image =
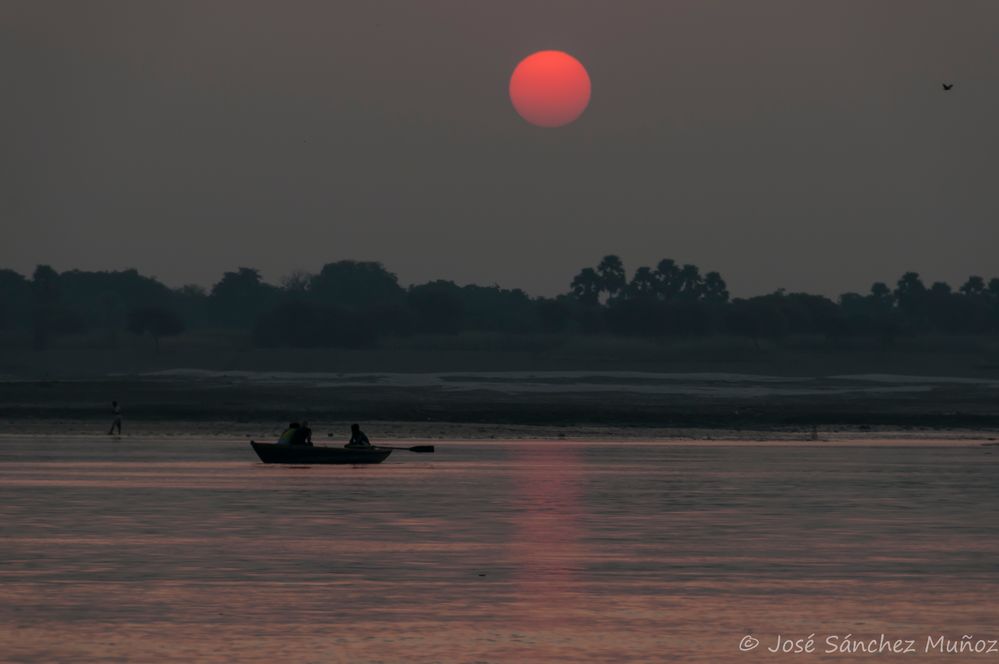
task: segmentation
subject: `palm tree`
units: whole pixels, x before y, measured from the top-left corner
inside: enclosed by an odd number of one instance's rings
[[[625,288],[627,284],[626,273],[623,263],[619,257],[615,255],[606,255],[598,265],[596,271],[600,278],[601,291],[607,294],[608,297],[613,297],[621,293]]]
[[[702,294],[702,281],[698,267],[691,264],[685,264],[680,271],[679,278],[681,286],[681,293],[684,298],[690,300],[695,300],[700,298]]]
[[[630,298],[637,299],[643,299],[655,297],[657,292],[658,280],[654,271],[648,267],[640,267],[636,271],[627,289],[627,293]]]
[[[908,272],[903,275],[898,282],[895,292],[895,297],[901,308],[910,308],[918,303],[925,295],[927,290],[920,278],[919,274],[914,272]]]
[[[599,296],[602,290],[602,279],[593,268],[584,268],[573,280],[571,284],[571,290],[574,296],[581,302],[588,304],[597,304],[599,300]]]
[[[664,301],[670,301],[676,298],[682,290],[681,270],[672,259],[663,259],[657,264],[656,273],[658,284],[657,292],[660,299]]]

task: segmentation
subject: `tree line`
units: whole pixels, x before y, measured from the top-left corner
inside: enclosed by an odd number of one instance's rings
[[[48,347],[61,337],[85,334],[101,336],[113,347],[123,334],[148,335],[158,348],[160,339],[202,329],[243,330],[260,347],[365,347],[391,336],[446,335],[477,331],[517,334],[604,334],[654,338],[730,335],[769,341],[797,335],[821,336],[831,341],[864,340],[887,346],[900,336],[926,334],[995,334],[999,329],[999,278],[970,277],[956,290],[942,281],[926,285],[915,271],[904,274],[893,286],[878,281],[865,293],[845,293],[835,300],[823,296],[782,290],[751,298],[731,298],[725,281],[718,272],[702,273],[697,266],[664,259],[654,266],[640,266],[629,276],[619,257],[606,255],[596,266],[583,268],[571,281],[567,293],[554,297],[532,297],[520,289],[458,284],[441,280],[403,287],[394,274],[377,262],[340,261],[326,264],[318,273],[295,272],[276,285],[265,283],[257,269],[242,267],[226,273],[208,290],[193,285],[174,289],[133,270],[102,272],[73,270],[60,273],[41,264],[30,277],[0,268],[0,333],[7,339],[26,335],[37,349]]]

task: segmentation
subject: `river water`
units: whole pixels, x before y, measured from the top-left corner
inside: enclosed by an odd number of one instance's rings
[[[602,662],[888,661],[901,655],[823,654],[829,645],[887,637],[915,642],[917,661],[999,661],[999,655],[947,655],[925,651],[927,637],[999,639],[999,449],[970,444],[790,445],[759,443],[438,442],[435,456],[397,452],[378,467],[287,467],[260,465],[244,440],[198,440],[182,437],[106,439],[91,437],[42,438],[0,437],[0,660],[15,662],[231,662]],[[803,639],[815,633],[814,654],[770,654],[778,636]],[[754,650],[740,653],[740,644],[748,634],[761,642]]]

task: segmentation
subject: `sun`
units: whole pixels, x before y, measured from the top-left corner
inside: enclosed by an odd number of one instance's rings
[[[562,51],[548,50],[534,53],[525,58],[517,65],[510,79],[509,92],[512,103],[517,112],[527,121],[540,127],[560,127],[575,121],[585,110],[590,100],[591,92],[591,81],[586,69],[576,58]]]

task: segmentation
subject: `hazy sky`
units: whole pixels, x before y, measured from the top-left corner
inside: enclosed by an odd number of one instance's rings
[[[217,0],[142,2],[5,0],[0,6],[0,265],[28,273],[40,261],[62,270],[136,267],[173,285],[210,282],[239,265],[259,267],[270,282],[296,268],[315,270],[328,261],[346,258],[382,261],[406,283],[437,278],[520,287],[541,295],[564,290],[577,269],[617,252],[630,269],[668,257],[722,272],[737,295],[781,288],[836,294],[916,269],[928,280],[999,276],[999,6],[997,0],[795,0],[420,1],[292,2]],[[507,97],[508,76],[521,58],[539,49],[564,49],[584,62],[593,81],[591,106],[577,123],[561,129],[537,129],[516,116]],[[957,83],[944,95],[941,81]]]

